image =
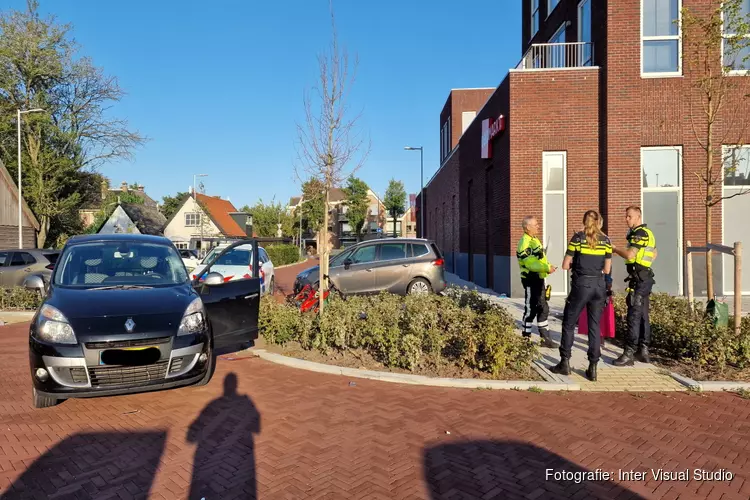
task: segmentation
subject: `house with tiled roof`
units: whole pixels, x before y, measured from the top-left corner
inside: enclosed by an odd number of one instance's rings
[[[173,241],[177,248],[190,249],[197,249],[203,254],[209,249],[221,243],[247,237],[252,235],[252,219],[250,215],[244,212],[239,212],[230,201],[217,196],[209,196],[199,193],[195,193],[186,197],[175,214],[167,222],[163,232],[166,237]]]
[[[135,188],[131,188],[126,181],[122,182],[118,189],[111,189],[106,181],[102,183],[101,190],[97,193],[92,193],[90,199],[85,202],[83,206],[79,209],[79,214],[85,228],[94,223],[98,212],[103,208],[107,199],[111,199],[125,194],[129,194],[142,199],[142,205],[149,208],[158,209],[158,202],[153,199],[146,193],[144,185],[139,185]]]

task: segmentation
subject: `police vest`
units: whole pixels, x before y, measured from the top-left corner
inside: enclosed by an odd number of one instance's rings
[[[624,262],[627,264],[641,266],[647,268],[651,268],[654,258],[654,252],[656,248],[655,238],[653,232],[644,224],[632,229],[628,234],[627,239],[628,243],[627,248],[636,248],[637,252],[634,259],[628,259]]]

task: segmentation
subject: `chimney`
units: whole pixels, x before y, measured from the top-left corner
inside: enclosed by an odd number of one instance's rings
[[[128,190],[128,185],[126,181],[123,181],[121,184],[121,191],[123,192],[127,192]]]
[[[229,214],[243,231],[244,231],[247,236],[252,236],[252,215],[244,212],[229,212]]]
[[[144,189],[145,189],[143,185],[138,185],[138,189],[137,187],[138,192],[143,193],[144,193]]]

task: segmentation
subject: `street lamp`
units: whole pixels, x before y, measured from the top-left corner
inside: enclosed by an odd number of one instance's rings
[[[21,148],[21,115],[24,114],[40,112],[44,112],[45,110],[38,108],[28,110],[17,110],[17,127],[18,149],[18,225],[19,249],[23,249],[22,232],[23,223],[22,212],[22,187]]]
[[[424,225],[424,193],[423,170],[423,147],[411,147],[407,146],[403,149],[411,151],[420,150],[420,176],[421,180],[420,201],[420,235],[423,239],[424,237],[425,230]]]
[[[203,253],[203,217],[202,210],[199,215],[200,235],[200,245],[201,243],[200,253]],[[197,203],[196,186],[196,177],[205,177],[209,174],[194,174],[193,191],[192,196],[193,194],[194,203]]]

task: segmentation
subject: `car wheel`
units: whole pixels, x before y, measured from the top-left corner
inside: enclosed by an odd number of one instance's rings
[[[410,295],[427,294],[431,292],[431,287],[428,281],[422,278],[417,278],[410,283],[408,287],[408,292]]]
[[[213,375],[214,369],[214,355],[213,351],[210,351],[208,357],[208,363],[206,372],[202,379],[196,383],[196,386],[203,386],[207,385],[210,381]]]
[[[58,402],[58,398],[46,395],[43,395],[37,391],[35,387],[32,387],[33,403],[35,408],[45,408],[55,406]]]

